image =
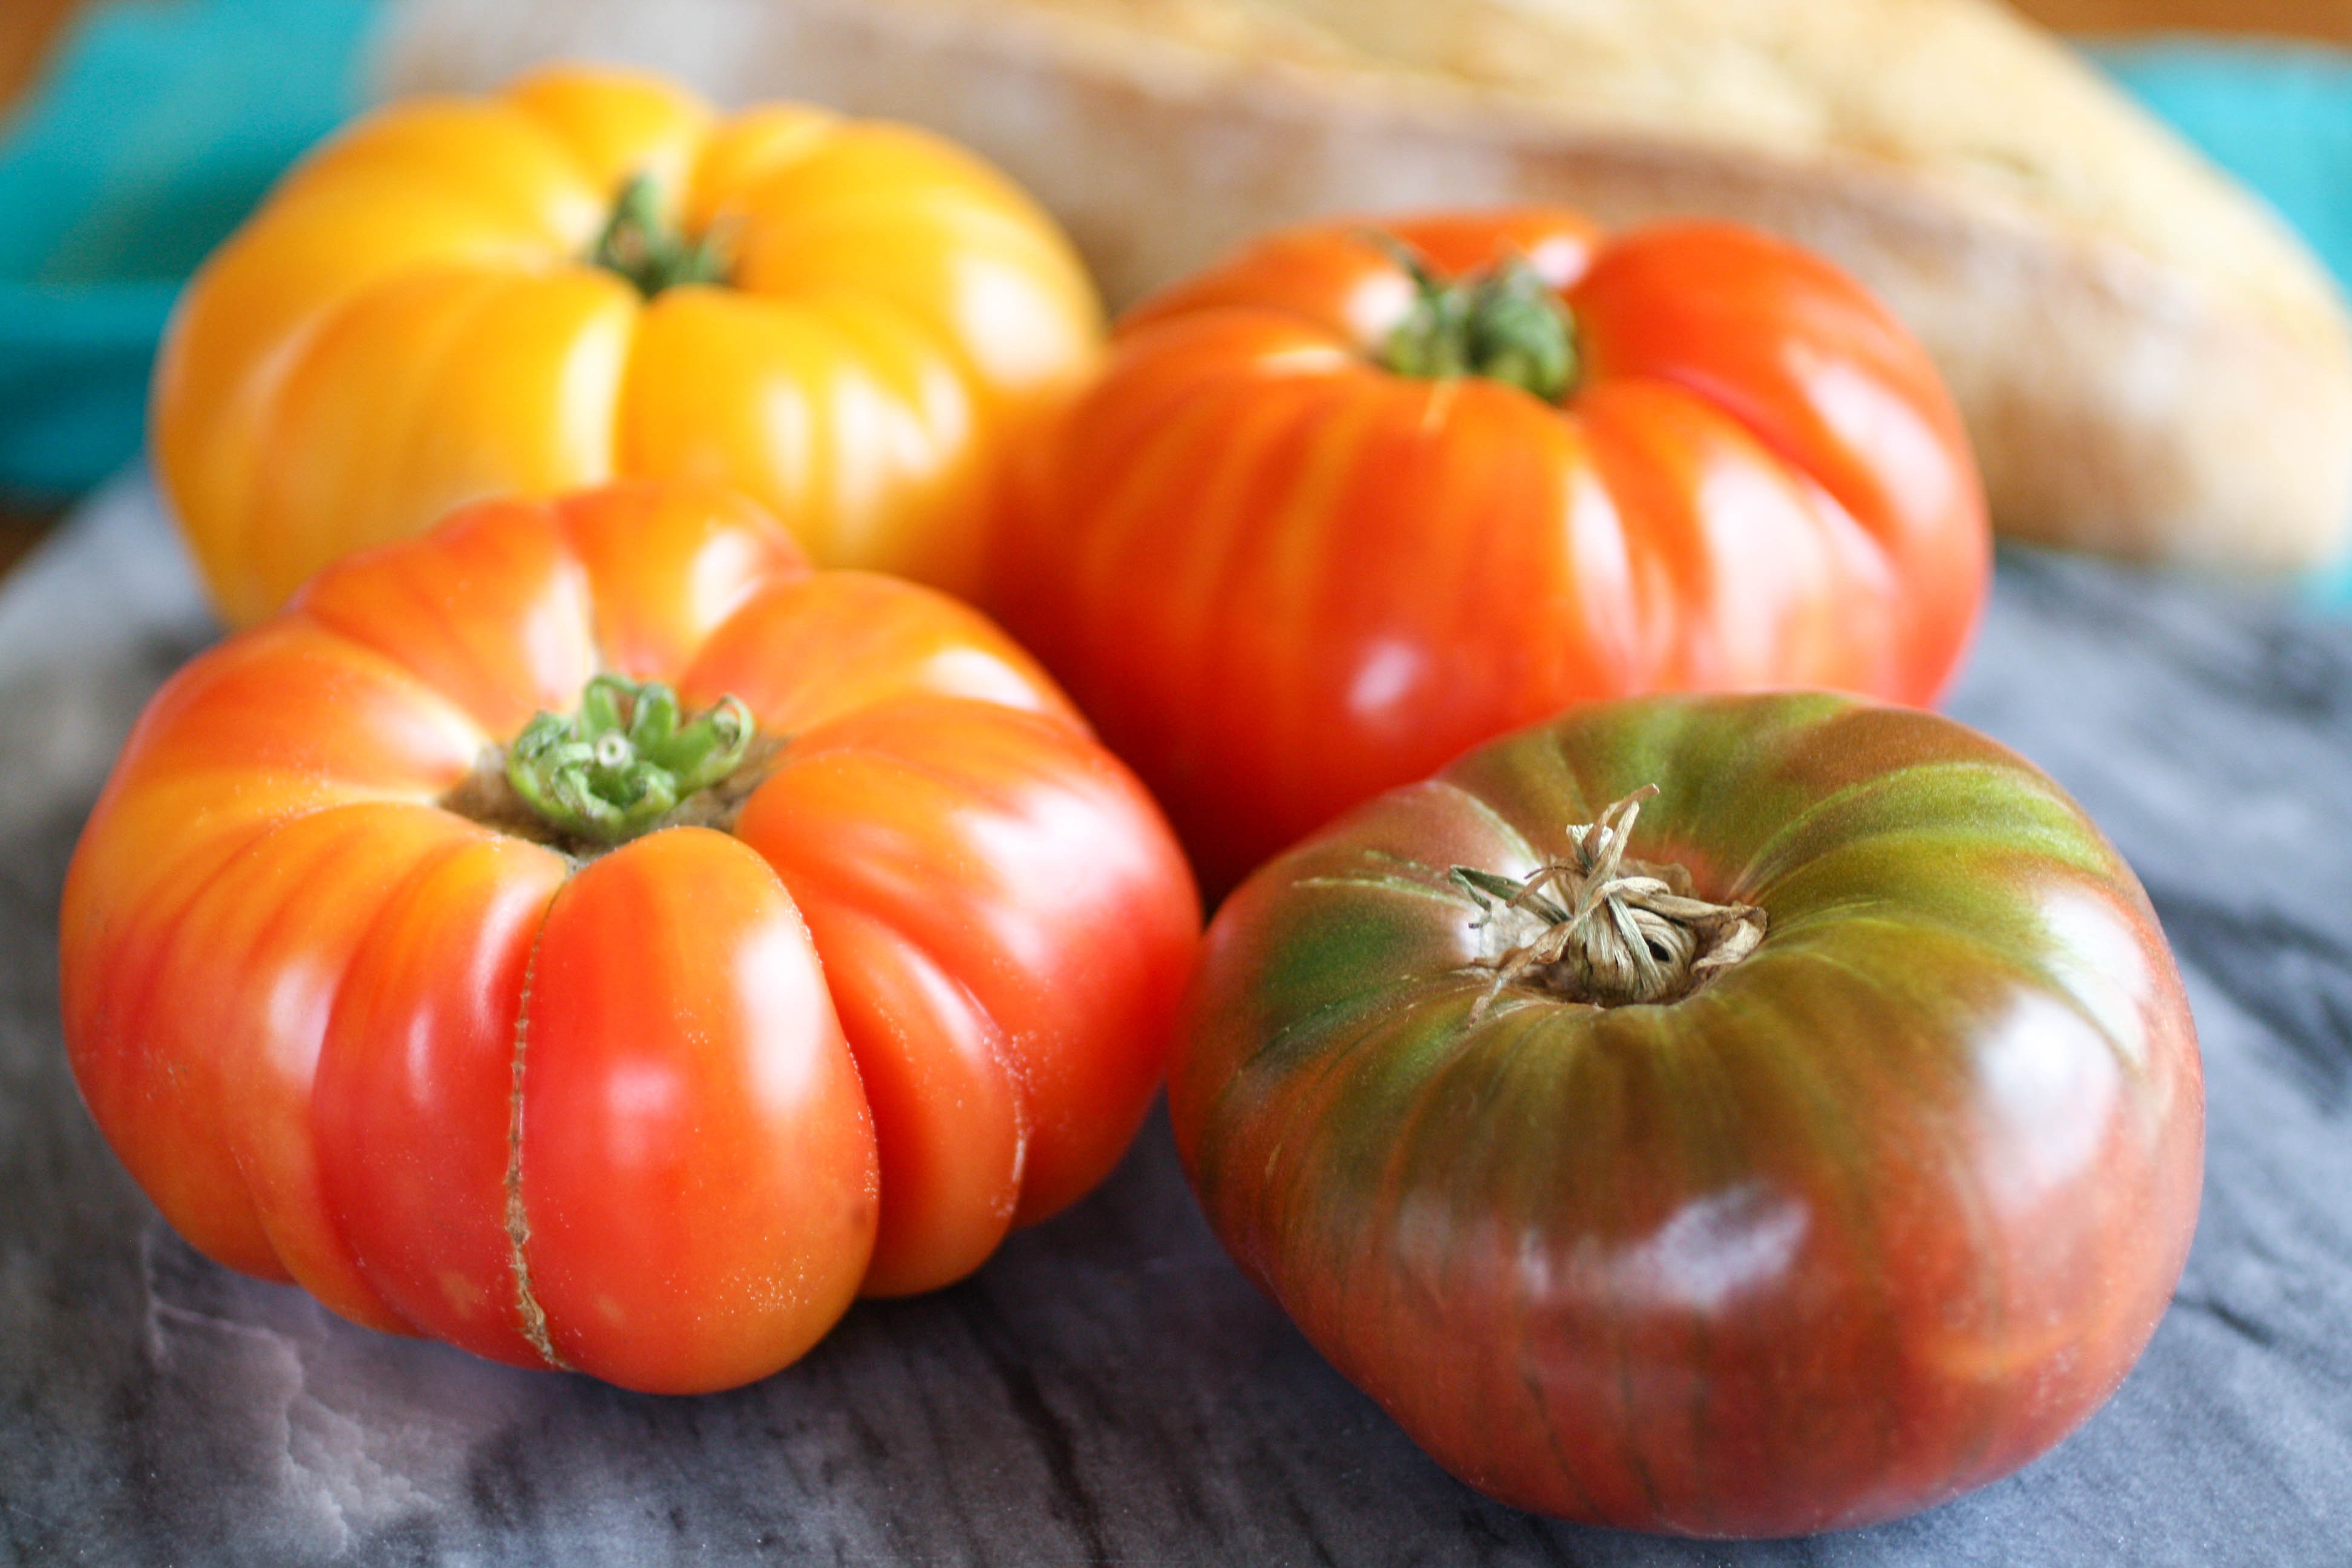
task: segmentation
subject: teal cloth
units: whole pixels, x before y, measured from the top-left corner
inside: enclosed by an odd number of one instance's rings
[[[2093,57],[2135,96],[2224,168],[2261,193],[2299,232],[2352,292],[2352,53],[2286,43],[2223,44],[2208,38],[2186,37],[2097,47]],[[2338,612],[2352,612],[2352,555],[2331,571],[2315,575],[2308,587],[2313,600]]]
[[[373,0],[127,0],[89,11],[0,143],[0,494],[19,502],[69,499],[135,457],[142,444],[145,392],[155,348],[175,290],[206,252],[226,235],[294,156],[353,110],[363,43],[377,9]]]
[[[2222,44],[2208,38],[2184,37],[2095,48],[2092,57],[2126,89],[2213,160],[2263,195],[2302,235],[2352,290],[2352,53],[2285,43]]]
[[[117,0],[90,11],[0,144],[0,493],[17,498],[66,498],[89,486],[138,453],[152,352],[176,286],[293,157],[357,105],[364,47],[380,8],[377,0]],[[2312,46],[2237,44],[2186,37],[2102,46],[2091,53],[2122,85],[2278,206],[2352,289],[2352,55]],[[2315,596],[2352,611],[2352,562],[2313,585]]]

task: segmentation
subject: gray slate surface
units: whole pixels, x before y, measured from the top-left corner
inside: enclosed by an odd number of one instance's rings
[[[206,1263],[165,1229],[110,1157],[77,1102],[58,1033],[53,918],[69,848],[121,736],[154,684],[212,635],[144,485],[115,486],[0,592],[0,1563],[576,1563],[1900,1564],[2342,1568],[2352,1563],[2352,626],[2084,562],[2020,554],[2004,560],[1990,620],[1953,710],[2041,762],[2081,798],[2142,873],[2185,964],[2206,1058],[2210,1124],[2206,1204],[2186,1279],[2147,1357],[2115,1401],[2063,1447],[2017,1477],[1912,1521],[1816,1540],[1733,1546],[1653,1540],[1546,1522],[1486,1501],[1446,1477],[1320,1360],[1223,1258],[1195,1212],[1159,1116],[1108,1187],[1063,1218],[1018,1237],[971,1281],[926,1300],[862,1306],[802,1364],[754,1388],[692,1401],[634,1396],[575,1378],[519,1372],[341,1324],[293,1289],[255,1283]]]

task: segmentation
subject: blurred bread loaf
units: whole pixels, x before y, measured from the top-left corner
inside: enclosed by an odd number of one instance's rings
[[[790,95],[928,124],[971,144],[1027,183],[1069,226],[1115,305],[1187,271],[1262,228],[1312,215],[1533,198],[1563,201],[1612,222],[1701,212],[1756,223],[1828,253],[1881,293],[1936,353],[1969,420],[1999,524],[2012,535],[2147,558],[2260,571],[2307,565],[2335,554],[2352,524],[2352,336],[2332,282],[2273,216],[2136,110],[2068,52],[1991,0],[401,0],[383,69],[391,90],[483,87],[551,55],[625,58],[671,70],[723,100]]]

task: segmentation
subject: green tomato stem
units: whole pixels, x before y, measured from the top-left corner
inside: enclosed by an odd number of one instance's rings
[[[658,188],[649,174],[639,174],[627,180],[617,194],[612,214],[589,257],[593,264],[621,275],[648,299],[671,287],[686,284],[720,284],[729,279],[722,236],[715,231],[692,239],[663,220]]]
[[[560,833],[610,847],[654,828],[685,799],[726,779],[743,760],[754,734],[755,723],[748,707],[731,694],[690,721],[683,721],[676,694],[662,682],[636,682],[606,673],[587,682],[578,711],[568,717],[541,711],[524,729],[509,749],[504,773],[515,795],[539,817]]]
[[[1415,298],[1407,316],[1392,330],[1377,358],[1385,368],[1401,375],[1435,379],[1474,374],[1516,386],[1544,401],[1557,404],[1574,390],[1580,363],[1571,314],[1538,273],[1522,258],[1511,258],[1496,267],[1449,281],[1439,278],[1422,256],[1391,236],[1374,235],[1414,281]]]

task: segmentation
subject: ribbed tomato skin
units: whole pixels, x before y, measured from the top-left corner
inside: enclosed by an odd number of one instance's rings
[[[1946,719],[1825,695],[1652,699],[1598,706],[1494,742],[1431,781],[1386,794],[1260,869],[1220,910],[1182,1013],[1170,1097],[1183,1164],[1221,1239],[1322,1351],[1457,1477],[1514,1505],[1596,1523],[1706,1536],[1778,1536],[1864,1524],[1927,1507],[2012,1471],[2058,1442],[2114,1391],[2150,1337],[2183,1265],[2197,1215],[2203,1152],[2200,1062],[2180,979],[2145,894],[2108,843],[2055,784],[2009,752]],[[1759,951],[1680,1002],[1602,1009],[1513,988],[1472,1021],[1491,977],[1454,865],[1519,877],[1564,852],[1563,827],[1654,782],[1631,853],[1690,868],[1702,896],[1760,905],[1769,927]]]
[[[716,479],[773,510],[821,564],[894,572],[969,596],[985,571],[1009,454],[1093,374],[1100,358],[1101,307],[1072,246],[1034,200],[971,153],[913,127],[850,120],[810,105],[764,102],[727,115],[657,76],[562,64],[535,71],[481,99],[433,96],[390,103],[358,118],[306,156],[189,281],[161,345],[151,413],[158,476],[217,611],[239,626],[276,610],[311,573],[344,553],[419,532],[460,502],[513,492],[544,495],[621,478]],[[665,224],[719,246],[720,277],[642,292],[593,258],[625,184],[651,180]]]
[[[158,693],[127,743],[69,866],[60,924],[64,1037],[85,1102],[131,1173],[187,1240],[225,1265],[302,1285],[347,1319],[523,1365],[568,1367],[645,1391],[701,1392],[761,1378],[807,1351],[858,1296],[932,1289],[978,1268],[1009,1231],[1073,1203],[1115,1166],[1159,1090],[1171,1013],[1195,952],[1200,910],[1181,851],[1150,800],[1025,655],[980,616],[933,590],[865,573],[812,571],[782,525],[736,493],[691,482],[639,482],[467,508],[429,532],[330,566],[281,615],[195,658]],[[737,697],[773,746],[729,832],[681,822],[602,852],[515,836],[509,817],[464,810],[476,773],[540,710],[569,711],[599,671],[673,684],[690,709]]]
[[[1925,352],[1880,305],[1829,264],[1777,240],[1719,224],[1674,224],[1608,237],[1571,212],[1532,209],[1382,222],[1329,222],[1279,235],[1140,307],[1119,323],[1107,374],[1032,455],[998,594],[1001,613],[1164,802],[1213,893],[1283,845],[1378,791],[1425,776],[1470,745],[1578,702],[1670,689],[1830,688],[1913,704],[1932,701],[1958,668],[1989,586],[1990,530],[1963,428]],[[1559,404],[1485,377],[1408,378],[1375,362],[1413,298],[1410,278],[1373,228],[1411,245],[1444,277],[1522,258],[1570,311],[1582,371]]]

